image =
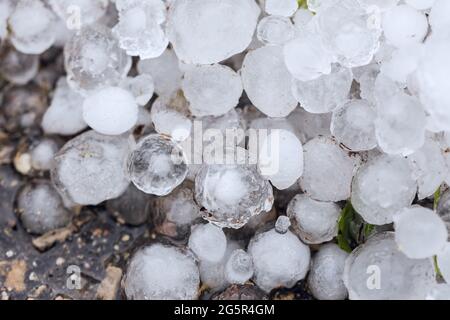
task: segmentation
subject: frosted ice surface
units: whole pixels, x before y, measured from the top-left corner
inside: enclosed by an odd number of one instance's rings
[[[442,284],[436,284],[430,291],[426,296],[426,300],[450,300],[450,285],[445,283],[440,283]]]
[[[55,154],[59,151],[59,147],[58,143],[54,140],[49,138],[43,138],[37,145],[32,148],[31,153],[31,161],[32,167],[36,170],[41,170],[45,171],[50,170],[53,164],[53,159]]]
[[[91,24],[101,19],[105,14],[107,10],[108,6],[108,0],[48,0],[51,7],[58,16],[69,26],[75,29],[80,26]]]
[[[135,77],[127,77],[121,82],[120,87],[132,93],[136,101],[139,106],[145,106],[151,99],[154,93],[154,82],[152,76],[148,74],[142,74]]]
[[[291,225],[291,224],[290,220],[288,216],[279,216],[275,224],[275,228],[276,232],[283,234],[287,233],[288,232]]]
[[[230,283],[235,284],[244,284],[252,278],[254,271],[252,257],[248,253],[241,249],[235,249],[231,254],[225,266],[225,270],[224,271],[226,280]]]
[[[257,34],[258,40],[262,42],[267,45],[282,45],[293,39],[295,35],[295,30],[293,25],[290,19],[285,17],[275,16],[267,16],[260,20],[258,24],[257,30]]]
[[[265,10],[268,14],[281,16],[288,17],[292,16],[297,10],[298,8],[298,1],[296,0],[265,0]]]
[[[193,226],[191,234],[188,242],[188,246],[194,253],[199,260],[203,262],[212,263],[216,263],[220,262],[223,258],[225,254],[227,245],[227,240],[225,235],[223,231],[218,227],[209,223],[207,224],[202,224]]]

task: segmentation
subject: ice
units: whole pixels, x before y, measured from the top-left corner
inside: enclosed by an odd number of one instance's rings
[[[107,10],[108,6],[108,0],[48,0],[51,7],[58,16],[64,21],[65,21],[67,26],[76,29],[82,26],[91,24],[100,20],[105,14]]]
[[[268,14],[272,15],[276,15],[285,17],[289,17],[291,16],[297,11],[298,7],[298,1],[296,0],[265,0],[265,10]]]
[[[243,91],[242,81],[239,75],[229,67],[218,64],[212,65],[194,66],[185,73],[182,83],[182,88],[185,96],[189,103],[189,108],[192,114],[199,117],[206,116],[220,116],[225,114],[232,109],[237,106]]]
[[[291,220],[293,229],[303,242],[309,244],[320,244],[331,240],[338,234],[338,222],[341,210],[339,206],[332,202],[323,202],[314,200],[304,194],[297,194],[290,202],[287,208],[287,214]]]
[[[274,229],[257,235],[250,241],[248,252],[251,256],[253,261],[255,273],[254,274],[254,281],[264,292],[269,292],[273,289],[282,286],[290,288],[298,281],[304,279],[309,269],[310,261],[310,248],[304,244],[290,231],[284,234],[279,234]]]
[[[142,74],[135,77],[127,77],[121,82],[120,87],[132,93],[136,101],[139,106],[145,106],[151,99],[154,93],[154,82],[152,77],[148,74]]]
[[[285,17],[277,16],[267,16],[260,20],[258,24],[257,31],[257,36],[258,40],[267,45],[282,45],[293,39],[295,35],[295,30],[293,25],[290,19]]]
[[[295,14],[293,18],[294,26],[301,30],[307,26],[314,16],[314,14],[310,11],[306,9],[300,8]]]
[[[288,232],[290,227],[291,227],[291,223],[289,217],[285,216],[279,216],[275,224],[275,228],[276,232],[281,233],[279,234],[284,234]]]
[[[235,249],[231,254],[225,266],[225,270],[224,271],[227,282],[234,284],[244,284],[252,278],[254,271],[252,257],[248,253],[241,249]]]
[[[331,113],[325,114],[313,114],[306,111],[302,108],[298,108],[292,112],[286,120],[293,125],[299,131],[299,135],[302,143],[305,143],[319,135],[324,136],[330,136]]]
[[[426,296],[426,300],[450,300],[450,285],[446,284],[436,284],[430,291]]]
[[[194,253],[199,260],[200,261],[210,263],[217,263],[221,261],[225,255],[227,244],[227,240],[225,235],[223,231],[218,227],[212,224],[208,223],[209,224],[202,224],[194,226],[192,229],[190,237],[189,236],[188,246]]]
[[[127,163],[127,174],[136,187],[146,193],[161,196],[167,195],[183,182],[187,174],[187,167],[185,155],[179,145],[169,138],[165,136],[157,134],[151,134],[141,139],[129,157]]]
[[[392,80],[402,84],[406,86],[408,82],[417,68],[424,51],[423,44],[419,43],[420,44],[412,44],[395,50],[392,54],[391,58],[383,63],[381,67],[381,72]]]
[[[1,0],[0,3],[0,40],[4,40],[7,37],[8,33],[8,19],[11,14],[13,11],[15,5],[12,0]]]
[[[254,0],[243,0],[239,1],[231,0],[224,0],[219,2],[215,0],[177,0],[171,7],[169,11],[167,29],[168,37],[178,57],[185,63],[200,64],[208,64],[217,63],[245,50],[251,42],[253,34],[255,30],[260,10]]]
[[[140,250],[134,255],[129,264],[123,284],[124,290],[126,295],[129,300],[190,300],[197,299],[199,294],[199,270],[192,256],[186,253],[182,250],[172,246],[167,246],[160,244],[154,244]]]
[[[295,109],[298,104],[291,92],[290,87],[292,79],[284,63],[282,51],[281,47],[271,46],[266,46],[250,52],[245,57],[241,71],[244,89],[252,103],[262,112],[270,117],[285,117]]]
[[[52,180],[58,190],[64,197],[73,202],[80,205],[96,205],[106,200],[117,198],[127,189],[129,182],[125,175],[124,164],[127,156],[130,151],[132,140],[127,136],[105,136],[93,131],[88,131],[76,137],[68,142],[57,154],[54,159],[55,164],[51,171]]]
[[[448,284],[450,284],[450,243],[447,242],[445,245],[443,250],[437,254],[437,263],[439,267],[441,273],[443,277]]]
[[[436,0],[433,5],[430,12],[429,17],[429,23],[433,32],[434,33],[443,32],[443,33],[447,32],[447,31],[450,26],[450,22],[448,18],[448,14],[450,13],[450,3],[445,0]]]
[[[310,271],[307,280],[309,289],[315,298],[321,300],[346,300],[348,293],[343,281],[343,275],[346,258],[349,257],[347,253],[339,248],[336,244],[327,244],[320,247],[318,252],[313,257]]]
[[[391,9],[396,6],[399,2],[401,0],[358,0],[364,8],[369,9],[369,8],[374,6],[378,7],[381,11],[385,11]],[[418,0],[421,1],[423,0]]]
[[[444,221],[446,223],[447,229],[450,235],[450,191],[446,191],[441,194],[439,198],[438,204],[436,210],[439,215]],[[449,239],[450,241],[450,236]]]
[[[344,270],[344,282],[349,292],[349,298],[352,300],[409,300],[424,299],[426,295],[435,283],[435,273],[433,263],[431,259],[411,259],[406,256],[398,249],[392,232],[387,232],[378,234],[372,237],[365,243],[355,249],[347,259]]]
[[[336,4],[339,1],[337,0],[306,0],[307,4],[308,10],[313,11],[311,12],[317,13],[322,10],[323,10],[329,6]]]
[[[300,180],[300,186],[305,193],[315,200],[324,201],[339,201],[348,199],[350,196],[351,184],[352,178],[356,170],[359,160],[357,157],[351,156],[346,152],[340,148],[336,142],[330,138],[324,137],[318,137],[311,140],[304,145],[304,173]]]
[[[51,169],[53,164],[53,159],[55,155],[59,149],[59,144],[54,140],[50,138],[43,138],[37,145],[32,148],[31,153],[31,161],[32,167],[36,170],[47,171]]]
[[[380,67],[377,63],[373,63],[363,67],[353,68],[353,74],[355,79],[358,83],[360,88],[360,95],[361,99],[364,99],[368,101],[373,104],[375,104],[375,96],[374,94],[375,84],[380,71]]]
[[[0,74],[3,78],[12,83],[18,85],[24,85],[31,81],[38,73],[39,65],[39,57],[36,55],[30,55],[24,54],[16,50],[11,46],[4,45],[1,49],[0,54]]]

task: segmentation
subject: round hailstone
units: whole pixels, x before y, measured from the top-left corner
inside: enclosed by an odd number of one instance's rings
[[[294,232],[298,235],[303,242],[309,244],[320,244],[331,240],[338,234],[338,222],[341,210],[339,206],[332,202],[322,202],[314,200],[303,194],[297,194],[290,202],[287,209],[287,214],[291,220]]]
[[[339,67],[334,67],[332,73],[327,75],[323,75],[316,79],[308,81],[293,80],[292,85],[292,92],[297,101],[298,101],[305,110],[311,113],[328,113],[343,105],[347,100],[349,95],[353,79],[352,73],[350,69]]]
[[[317,300],[343,300],[347,298],[348,293],[343,281],[343,275],[346,258],[349,257],[347,253],[339,248],[336,244],[327,244],[321,247],[312,260],[311,268],[307,280],[309,289]]]
[[[196,66],[191,67],[184,75],[182,83],[182,88],[185,96],[189,103],[189,108],[194,116],[202,117],[203,116],[220,116],[225,114],[232,109],[236,107],[242,94],[243,90],[242,82],[240,76],[230,68],[219,64],[214,65]]]
[[[279,216],[275,224],[275,228],[276,232],[281,233],[279,234],[284,234],[288,232],[290,227],[291,227],[291,223],[289,217],[287,216]]]
[[[390,10],[383,16],[382,23],[383,28],[386,39],[389,43],[397,47],[404,47],[412,44],[419,43],[423,41],[428,32],[428,23],[427,18],[424,13],[421,12],[408,5],[398,5]]]
[[[128,158],[127,165],[128,176],[138,189],[146,193],[161,196],[166,195],[170,193],[185,180],[188,170],[184,153],[180,146],[170,139],[165,136],[157,134],[151,134],[140,141]]]
[[[36,146],[32,148],[31,153],[31,164],[34,170],[39,170],[46,171],[51,169],[53,165],[53,159],[55,155],[59,149],[59,144],[54,140],[49,138],[45,138],[36,145]]]
[[[277,16],[267,16],[260,20],[257,29],[257,36],[258,40],[267,45],[282,45],[293,39],[295,35],[295,30],[293,25],[290,19],[285,17]]]
[[[139,106],[145,106],[151,99],[154,93],[154,82],[152,77],[148,74],[142,74],[135,77],[127,77],[121,82],[120,87],[132,93],[136,101]]]
[[[437,256],[437,263],[443,277],[447,283],[450,283],[450,243],[446,243],[445,247],[444,248]]]
[[[227,240],[225,235],[223,231],[218,227],[214,225],[208,223],[199,225],[193,227],[188,243],[188,247],[192,250],[200,261],[204,262],[213,263],[217,263],[221,261],[224,257],[227,245]]]
[[[399,93],[378,104],[377,107],[377,117],[375,121],[375,130],[378,143],[380,147],[385,153],[392,154],[398,154],[406,156],[421,148],[424,144],[425,140],[426,115],[420,103],[416,98],[407,95],[403,93]]]
[[[450,300],[450,285],[448,284],[443,283],[439,284],[436,284],[430,291],[426,296],[426,300]]]
[[[133,96],[129,91],[116,87],[106,87],[95,92],[87,97],[83,104],[83,117],[87,124],[96,131],[102,134],[109,135],[119,135],[124,133],[133,128],[138,119],[138,106]]]
[[[399,213],[394,216],[395,240],[400,250],[408,257],[414,259],[420,259],[432,257],[442,251],[447,242],[448,232],[444,222],[436,213],[429,209],[418,206],[402,209]]]
[[[27,185],[26,185],[19,194],[17,201],[17,211],[24,227],[30,232],[34,234],[43,234],[50,231],[67,226],[72,219],[73,213],[65,208],[62,199],[58,193],[48,181],[38,181]]]
[[[269,292],[273,289],[282,286],[290,288],[298,281],[304,279],[308,271],[310,263],[310,248],[304,244],[291,232],[280,234],[273,229],[257,235],[250,241],[248,251],[252,258],[255,272],[254,277],[255,282],[264,292]]]
[[[439,32],[446,33],[450,25],[450,20],[447,18],[450,13],[450,3],[446,0],[436,0],[433,5],[430,12],[429,17],[429,22],[431,26],[433,33]]]
[[[132,258],[128,267],[126,275],[123,281],[123,287],[128,300],[193,300],[198,298],[200,281],[198,268],[192,256],[175,247],[171,247],[160,244],[154,244],[138,251]]]
[[[3,45],[0,54],[0,75],[9,82],[18,85],[24,85],[31,81],[38,74],[39,66],[39,55],[32,55],[24,54],[16,50],[11,46]]]
[[[296,0],[265,0],[265,11],[270,15],[276,15],[285,17],[289,17],[291,16],[297,11],[298,7],[298,1]]]
[[[252,258],[248,253],[241,249],[235,249],[231,254],[225,266],[225,278],[229,283],[234,284],[244,284],[251,279],[254,273],[254,270]]]
[[[357,212],[363,217],[366,222],[377,225],[383,225],[393,222],[393,216],[401,209],[410,206],[417,192],[417,184],[413,177],[413,173],[407,159],[397,156],[381,155],[370,160],[366,163],[357,171],[352,184],[352,194],[351,198],[352,204]]]
[[[169,11],[167,29],[167,35],[177,55],[183,62],[193,64],[208,64],[217,63],[245,50],[251,42],[257,23],[258,18],[261,11],[254,0],[224,0],[219,2],[215,0],[178,0],[172,4]]]
[[[283,61],[282,48],[275,46],[265,46],[250,52],[245,57],[241,71],[244,88],[251,102],[262,112],[270,117],[284,117],[288,115],[295,109],[298,104],[291,92],[290,87],[292,79]]]
[[[352,300],[383,300],[387,299],[400,300],[409,300],[424,299],[428,291],[435,283],[435,272],[433,263],[431,259],[410,259],[399,250],[395,241],[393,232],[386,232],[374,236],[354,250],[346,260],[344,271],[344,282],[349,292],[349,298]]]
[[[359,161],[358,157],[352,157],[345,151],[341,149],[335,141],[330,138],[324,137],[318,137],[311,140],[304,145],[304,171],[303,175],[300,179],[300,186],[305,193],[315,200],[336,202],[349,199],[351,190],[351,181]]]
[[[102,0],[49,0],[48,2],[54,11],[62,20],[66,22],[67,27],[72,30],[79,28],[80,26],[87,25],[91,24],[97,21],[104,16],[107,10],[108,6],[108,1]]]

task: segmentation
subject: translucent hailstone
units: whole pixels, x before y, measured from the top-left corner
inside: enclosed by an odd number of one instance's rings
[[[254,0],[244,0],[240,1],[230,0],[226,0],[218,2],[214,0],[180,0],[173,3],[169,11],[168,19],[167,32],[169,39],[172,44],[177,55],[180,59],[186,63],[199,64],[208,64],[217,63],[245,50],[250,43],[257,24],[258,17],[260,13],[260,9]]]
[[[427,295],[425,299],[428,300],[450,300],[450,285],[442,283],[443,284],[436,284],[430,291]]]
[[[53,159],[55,155],[59,149],[59,144],[55,140],[48,138],[43,138],[37,145],[33,147],[30,154],[31,156],[31,164],[34,170],[39,170],[46,171],[51,169],[53,165]]]
[[[336,66],[331,73],[327,75],[323,75],[316,79],[308,81],[293,80],[292,85],[292,92],[297,101],[298,101],[305,110],[311,113],[328,113],[333,111],[344,104],[348,98],[353,79],[352,70]]]
[[[287,214],[290,218],[292,222],[294,231],[304,243],[311,244],[320,244],[331,240],[338,234],[338,222],[341,210],[339,206],[332,202],[322,202],[314,200],[304,194],[297,194],[290,202],[287,209]]]
[[[376,112],[369,102],[365,100],[351,100],[335,111],[333,114],[331,125],[331,132],[338,142],[342,143],[346,147],[353,151],[362,151],[374,149],[377,145],[375,134],[375,126]]]
[[[419,206],[411,206],[413,207],[401,209],[394,217],[395,239],[399,249],[408,257],[414,259],[418,259],[429,258],[441,252],[447,242],[448,234],[445,224],[438,214],[430,209]]]
[[[244,284],[252,278],[254,271],[252,257],[248,253],[241,249],[237,249],[232,252],[225,266],[225,278],[229,283],[234,284]]]
[[[43,234],[50,231],[67,226],[70,222],[73,214],[64,207],[62,199],[58,193],[48,181],[37,181],[26,185],[22,190],[21,190],[17,200],[17,211],[24,227],[30,232],[34,234]]]
[[[394,154],[409,155],[423,146],[425,139],[426,116],[422,106],[416,98],[403,93],[398,93],[382,102],[377,105],[377,117],[375,121],[375,128],[377,141],[381,149],[388,154]]]
[[[26,54],[40,54],[52,46],[55,40],[55,30],[54,28],[56,19],[52,11],[48,9],[42,1],[38,0],[19,0],[8,20],[8,29],[10,32],[10,40],[16,49]]]
[[[245,57],[241,71],[244,89],[252,103],[262,112],[270,117],[284,117],[291,113],[296,107],[298,103],[295,99],[290,89],[292,78],[285,66],[283,58],[282,49],[276,46],[265,46],[250,52]]]
[[[285,17],[279,16],[267,16],[260,20],[257,29],[257,36],[258,40],[265,44],[270,45],[282,45],[286,43],[292,39],[295,35],[295,30],[293,25],[290,19]]]
[[[48,134],[73,135],[85,129],[87,125],[83,118],[83,106],[84,98],[68,86],[66,78],[60,78],[57,84],[54,92],[53,99],[42,120],[42,125],[44,132]]]
[[[368,101],[373,104],[375,104],[375,99],[374,92],[375,84],[378,75],[380,71],[380,67],[377,63],[373,63],[366,66],[354,68],[352,69],[355,81],[358,82],[360,90],[360,95],[361,99],[364,99]]]
[[[3,46],[0,52],[0,74],[3,78],[12,83],[18,85],[24,85],[31,81],[38,73],[39,65],[39,56],[35,55],[30,55],[24,54],[16,50],[11,46]]]
[[[67,26],[76,29],[84,25],[92,24],[97,21],[104,16],[107,10],[108,6],[108,0],[49,0],[48,2],[56,14],[64,21],[66,21]]]
[[[89,126],[101,134],[110,135],[120,135],[131,129],[136,124],[138,117],[138,106],[133,96],[129,91],[116,87],[106,87],[93,93],[86,98],[83,104],[83,118]]]
[[[429,290],[435,283],[435,273],[433,263],[431,259],[410,259],[399,250],[395,241],[393,232],[387,232],[378,234],[372,237],[365,243],[361,245],[353,251],[347,259],[344,270],[344,282],[349,292],[349,298],[352,300],[381,300],[390,299],[407,300],[424,299]]]
[[[64,51],[65,59],[65,65],[68,76],[67,77],[70,86],[78,91],[85,93],[88,91],[93,91],[105,86],[114,86],[119,84],[126,76],[131,66],[131,59],[119,46],[118,41],[107,27],[100,25],[90,25],[83,28],[79,31],[66,43]]]
[[[13,11],[14,7],[13,1],[11,0],[1,0],[0,3],[0,40],[2,40],[6,38],[8,34],[8,19],[9,17]]]
[[[383,16],[382,23],[385,37],[388,42],[397,47],[403,47],[423,41],[428,32],[428,23],[427,18],[424,13],[421,12],[408,5],[398,5],[390,10]]]
[[[293,21],[296,28],[301,29],[305,28],[312,19],[314,16],[313,12],[309,10],[301,8],[294,14]]]
[[[347,253],[339,248],[336,244],[327,244],[320,247],[319,251],[314,256],[312,260],[311,269],[308,276],[308,288],[316,299],[323,300],[343,300],[347,298],[348,293],[343,281],[343,275],[346,258],[349,257]]]
[[[369,223],[377,225],[384,225],[392,222],[394,214],[411,204],[417,192],[417,184],[413,177],[413,173],[411,168],[407,159],[397,156],[382,155],[371,159],[361,167],[359,169],[354,178],[352,185],[352,204],[357,212]]]
[[[325,136],[330,136],[331,113],[325,114],[313,114],[306,111],[302,108],[298,108],[291,113],[287,119],[287,121],[297,128],[302,143],[305,143],[310,140],[320,135]]]
[[[450,11],[450,3],[445,0],[436,0],[433,5],[430,12],[429,17],[429,22],[431,26],[433,33],[447,32],[447,31],[450,26],[450,22],[448,18]]]
[[[304,145],[304,173],[300,180],[300,186],[305,193],[315,200],[324,201],[330,201],[334,202],[348,199],[350,195],[351,181],[359,161],[358,157],[352,157],[345,151],[341,149],[335,141],[327,137],[318,137],[311,140]]]
[[[52,180],[60,193],[67,199],[79,205],[96,205],[106,200],[117,198],[126,190],[129,184],[123,165],[130,150],[130,146],[132,142],[128,136],[104,136],[93,131],[89,131],[76,137],[68,142],[56,155],[54,161],[55,164],[51,171]]]
[[[129,178],[135,185],[139,189],[146,193],[161,196],[167,195],[183,182],[187,174],[187,166],[184,153],[180,146],[168,137],[157,134],[152,134],[140,140],[134,150],[130,155],[127,162],[127,170]]]
[[[252,258],[254,266],[254,281],[264,292],[269,292],[273,289],[282,286],[287,287],[291,287],[298,281],[304,279],[308,271],[310,263],[310,248],[304,244],[290,231],[284,234],[277,233],[273,228],[272,230],[256,235],[249,243],[248,251]]]
[[[297,11],[298,7],[298,1],[296,0],[265,0],[265,11],[270,15],[277,15],[286,17],[290,17],[291,16]]]
[[[204,261],[210,263],[217,263],[221,261],[224,257],[227,245],[227,240],[225,235],[223,231],[218,227],[212,224],[208,223],[209,224],[202,224],[194,226],[190,235],[188,243],[188,247],[192,250],[200,261]]]
[[[132,93],[136,101],[139,106],[145,106],[151,99],[154,93],[154,82],[152,76],[148,74],[142,74],[135,77],[127,77],[120,83],[120,87]]]
[[[402,84],[406,84],[408,82],[409,78],[417,68],[421,58],[423,54],[424,49],[422,43],[416,43],[395,50],[392,54],[391,58],[387,61],[382,64],[381,68],[381,72],[392,80],[398,82]]]
[[[437,254],[437,262],[442,275],[446,282],[450,284],[450,243],[446,243],[443,250]]]
[[[403,96],[405,95],[404,91],[404,87],[400,84],[394,81],[382,73],[380,72],[376,78],[374,85],[372,96],[373,98],[373,103],[378,106],[379,105],[384,105],[388,101],[398,95]]]
[[[275,228],[276,232],[281,233],[279,234],[284,234],[288,232],[291,225],[291,224],[290,220],[288,216],[279,216],[275,224]]]
[[[214,65],[194,66],[185,73],[182,83],[182,88],[185,96],[189,103],[189,108],[194,116],[220,116],[225,114],[237,105],[242,94],[243,88],[240,76],[230,68],[219,64]]]
[[[175,247],[171,247],[160,244],[154,244],[140,250],[134,255],[129,264],[126,275],[123,281],[123,285],[126,296],[130,300],[190,300],[197,299],[200,281],[198,268],[193,257],[181,250]]]

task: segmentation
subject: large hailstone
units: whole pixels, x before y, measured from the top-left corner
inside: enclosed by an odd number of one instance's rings
[[[66,27],[73,29],[96,22],[105,15],[108,7],[108,0],[48,0],[49,3],[53,10],[62,20],[66,22]]]
[[[244,89],[252,103],[262,112],[270,117],[284,117],[288,115],[295,109],[298,104],[293,95],[290,89],[292,78],[285,66],[281,47],[275,46],[265,46],[248,53],[245,58],[242,66],[241,73]]]
[[[160,244],[154,244],[138,251],[132,258],[128,267],[126,275],[122,283],[126,295],[129,300],[193,300],[198,298],[200,281],[199,276],[199,270],[193,257],[187,253],[175,247],[171,247]]]
[[[218,227],[212,224],[202,224],[194,226],[190,235],[188,243],[188,247],[192,250],[200,261],[210,263],[217,263],[221,261],[225,255],[227,244],[227,240],[225,235],[223,231]]]
[[[251,42],[257,23],[258,18],[261,10],[254,0],[243,0],[239,1],[231,0],[218,1],[214,0],[177,0],[170,8],[168,17],[167,32],[168,37],[178,57],[185,63],[198,64],[208,64],[217,63],[245,50]]]

